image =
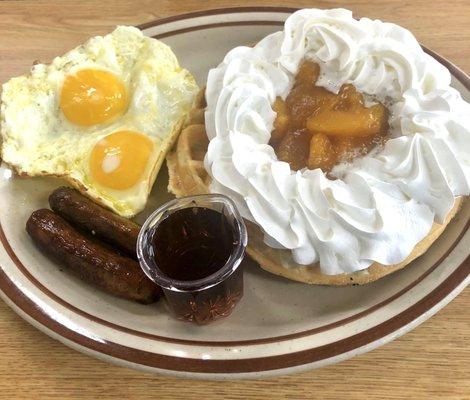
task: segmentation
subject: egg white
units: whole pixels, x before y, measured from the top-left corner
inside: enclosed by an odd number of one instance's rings
[[[38,64],[33,67],[30,75],[13,78],[3,85],[1,101],[1,153],[3,160],[21,174],[31,176],[54,175],[63,177],[91,197],[123,216],[133,216],[144,207],[158,171],[166,153],[179,132],[184,116],[192,107],[198,88],[193,76],[186,70],[182,69],[170,48],[158,40],[146,37],[137,28],[120,26],[104,37],[95,37],[61,57],[56,57],[50,65]],[[100,69],[113,73],[121,79],[126,87],[129,103],[126,112],[111,122],[86,127],[76,125],[67,120],[60,109],[60,95],[63,82],[68,75],[85,68]],[[121,130],[131,130],[145,135],[154,142],[154,150],[140,181],[129,190],[114,190],[103,186],[94,181],[88,166],[90,153],[97,142],[109,134]]]

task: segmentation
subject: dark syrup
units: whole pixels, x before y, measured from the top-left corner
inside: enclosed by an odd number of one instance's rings
[[[157,226],[154,236],[153,244],[156,264],[165,275],[172,279],[186,281],[198,280],[209,276],[221,269],[229,258],[237,243],[231,226],[225,215],[212,209],[201,207],[194,207],[178,210],[172,213]]]

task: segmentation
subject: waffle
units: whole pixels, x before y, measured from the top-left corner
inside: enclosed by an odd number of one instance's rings
[[[275,249],[266,245],[263,240],[264,236],[259,226],[247,220],[248,240],[247,253],[265,270],[274,274],[296,281],[313,284],[339,286],[367,284],[403,268],[425,252],[441,234],[460,207],[462,199],[458,198],[443,224],[434,223],[430,232],[422,241],[417,244],[411,253],[403,262],[393,265],[382,265],[376,262],[364,270],[348,274],[328,275],[322,273],[318,264],[307,266],[303,266],[294,262],[290,250]],[[193,109],[187,116],[183,129],[174,148],[167,154],[167,164],[169,172],[169,181],[168,190],[178,197],[209,193],[209,187],[211,179],[204,167],[204,158],[209,141],[206,135],[204,120],[204,96],[201,92]]]

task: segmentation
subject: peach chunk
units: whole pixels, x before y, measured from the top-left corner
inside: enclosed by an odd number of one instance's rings
[[[320,71],[319,65],[313,62],[308,60],[304,60],[300,65],[295,79],[295,85],[301,84],[314,85],[318,78]]]
[[[312,135],[306,130],[299,130],[287,133],[279,144],[276,150],[276,153],[279,160],[289,163],[292,170],[300,170],[306,166],[309,153],[309,143]]]
[[[345,111],[358,106],[363,106],[364,100],[362,93],[356,90],[356,88],[351,84],[344,84],[340,89],[337,96],[335,100],[333,109],[337,110],[341,110]]]
[[[357,107],[346,110],[323,109],[312,115],[307,121],[307,128],[312,134],[321,132],[331,136],[339,136],[364,137],[379,134],[384,128],[387,122],[387,111],[385,107],[379,103],[369,108]]]
[[[321,133],[316,133],[318,134],[313,135],[310,141],[309,152],[307,163],[307,167],[312,170],[318,168],[325,172],[329,172],[335,164],[337,160],[337,156],[335,150],[331,141],[326,135]]]
[[[286,104],[290,112],[293,125],[298,128],[304,128],[307,120],[312,114],[324,108],[330,109],[331,105],[335,98],[335,95],[324,88],[320,87],[303,84],[293,87],[286,99]]]
[[[272,108],[277,114],[273,124],[274,129],[272,133],[271,132],[271,136],[270,143],[278,143],[283,138],[287,131],[289,124],[289,117],[288,110],[286,104],[282,99],[278,97],[273,104]]]

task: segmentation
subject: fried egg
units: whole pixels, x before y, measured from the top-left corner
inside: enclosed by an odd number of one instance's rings
[[[121,215],[129,218],[143,209],[165,155],[177,137],[186,114],[192,107],[198,88],[193,76],[179,65],[176,57],[168,46],[155,39],[144,36],[137,28],[120,26],[104,37],[95,37],[61,57],[56,57],[50,65],[38,64],[33,67],[30,75],[13,78],[3,85],[1,101],[1,158],[21,175],[34,176],[53,175],[63,177],[87,195]]]

